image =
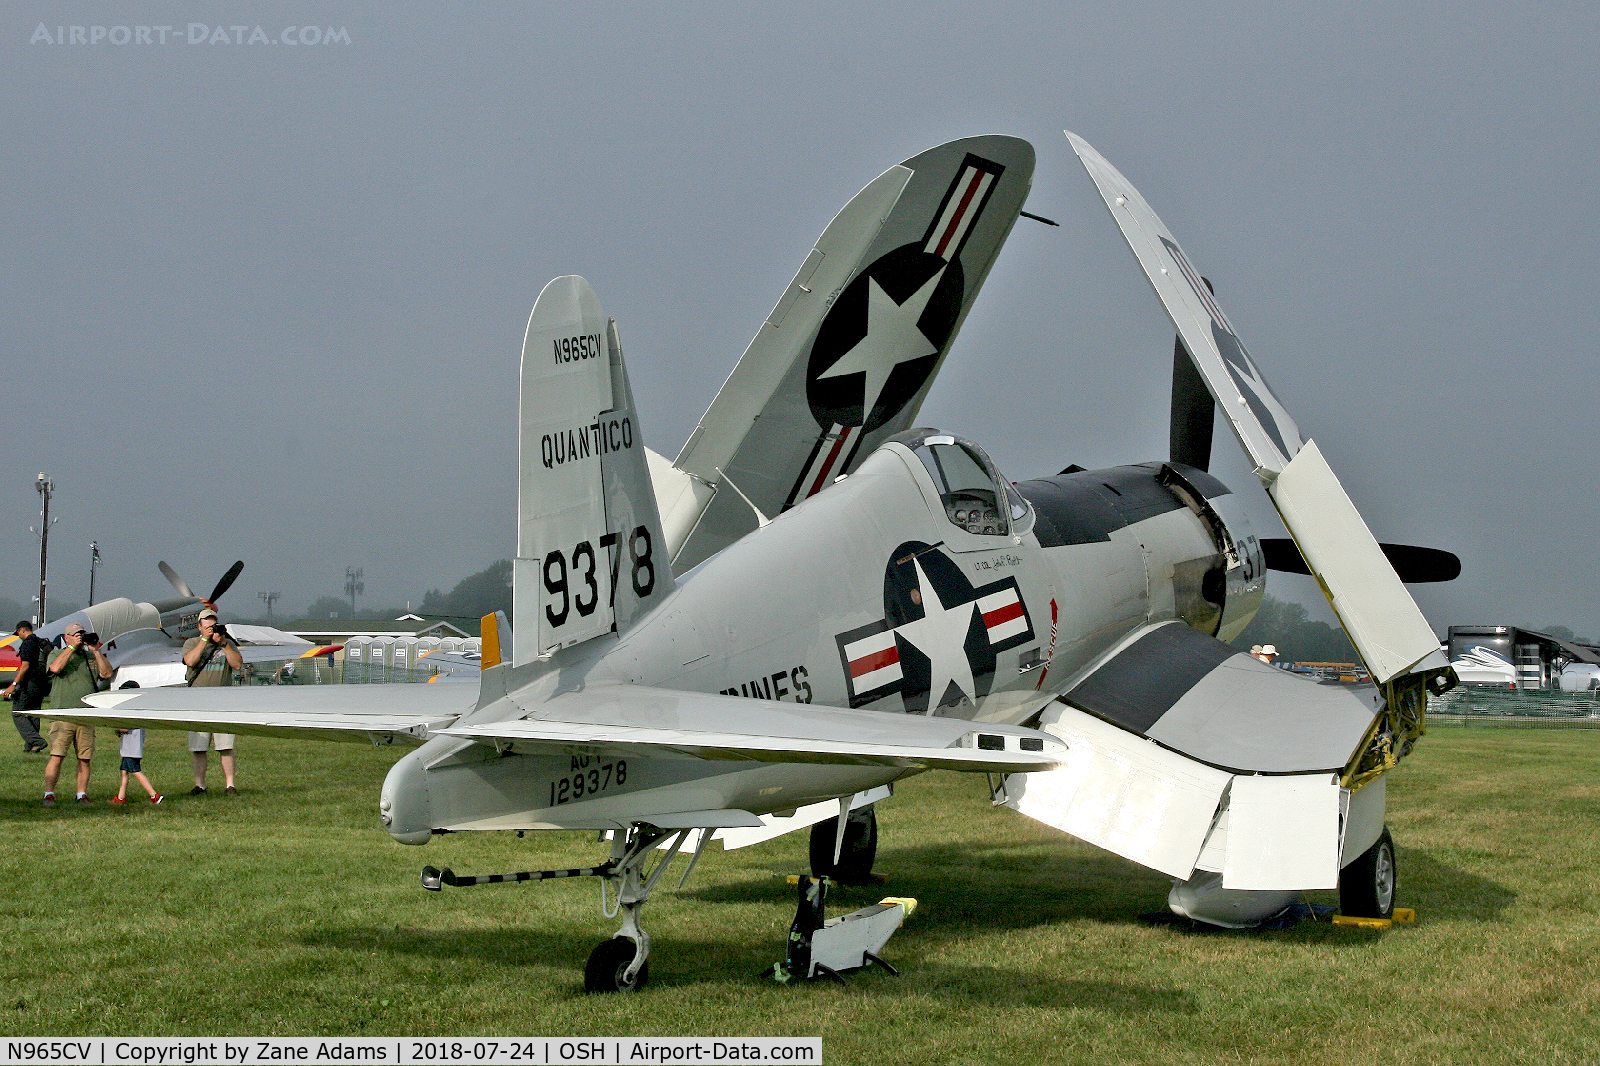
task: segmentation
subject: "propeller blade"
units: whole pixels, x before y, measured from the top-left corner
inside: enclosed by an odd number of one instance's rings
[[[1460,558],[1445,550],[1407,545],[1380,543],[1380,548],[1403,582],[1410,583],[1440,582],[1453,580],[1459,576],[1461,569]],[[1312,573],[1294,542],[1287,538],[1263,538],[1261,542],[1266,566],[1276,571],[1308,575]]]
[[[207,602],[212,605],[233,585],[244,569],[244,562],[240,560],[234,563],[218,582]]]
[[[183,596],[193,599],[199,599],[176,572],[173,568],[168,565],[164,560],[157,564],[160,571],[174,588]]]

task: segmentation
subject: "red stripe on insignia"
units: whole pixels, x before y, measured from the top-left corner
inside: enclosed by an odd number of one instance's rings
[[[812,486],[806,495],[808,496],[816,494],[825,484],[826,478],[838,456],[853,427],[843,427],[842,431],[828,455]],[[866,415],[870,417],[870,411]]]
[[[899,662],[898,645],[876,652],[852,661],[850,665],[852,677],[859,677],[876,670]]]
[[[957,230],[984,176],[984,171],[975,171],[974,175],[970,181],[960,203],[938,245],[934,250],[935,255],[943,257],[946,248],[953,235]]]
[[[1003,623],[1022,616],[1024,612],[1023,604],[1018,600],[984,614],[983,618],[986,628],[993,628]]]

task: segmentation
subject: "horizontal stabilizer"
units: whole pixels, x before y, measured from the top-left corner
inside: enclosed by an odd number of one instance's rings
[[[54,716],[88,725],[105,725],[123,728],[161,728],[364,742],[400,739],[418,742],[473,708],[478,694],[468,686],[409,685],[285,686],[132,689],[93,694],[84,698],[92,705]]]
[[[1404,583],[1419,583],[1451,581],[1459,577],[1461,569],[1460,559],[1452,553],[1440,549],[1385,543],[1380,543],[1379,547]],[[1282,572],[1310,575],[1311,571],[1293,540],[1286,538],[1261,538],[1266,567]]]
[[[474,723],[441,731],[446,734],[526,752],[672,756],[719,760],[900,766],[909,768],[1008,773],[1047,769],[1060,763],[1066,750],[1059,740],[1034,730],[948,719],[739,698],[628,685],[593,685],[580,692],[562,693],[536,706],[530,718]]]

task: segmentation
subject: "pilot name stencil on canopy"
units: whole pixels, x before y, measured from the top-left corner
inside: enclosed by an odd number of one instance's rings
[[[549,468],[634,447],[634,436],[631,418],[626,417],[619,419],[601,419],[582,427],[541,435],[541,460],[544,467]]]

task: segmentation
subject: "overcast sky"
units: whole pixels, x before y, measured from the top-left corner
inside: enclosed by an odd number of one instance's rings
[[[1416,589],[1436,629],[1457,623],[1563,624],[1600,635],[1596,596],[1595,342],[1600,14],[1580,4],[1131,5],[985,4],[482,4],[463,14],[438,4],[71,4],[10,4],[0,22],[0,310],[6,458],[0,467],[0,595],[26,600],[37,587],[36,473],[56,478],[51,600],[84,599],[91,539],[103,545],[100,595],[166,596],[159,558],[204,592],[236,557],[247,567],[224,609],[256,615],[258,591],[281,591],[280,614],[341,590],[346,565],[362,565],[371,606],[415,600],[513,552],[516,364],[530,304],[549,277],[582,273],[621,327],[648,445],[673,456],[825,224],[860,187],[888,166],[951,137],[1000,132],[1030,139],[1039,154],[1029,210],[1061,221],[1059,230],[1020,221],[955,345],[920,420],[984,442],[1011,478],[1165,457],[1171,329],[1060,130],[1081,133],[1138,186],[1217,287],[1223,306],[1304,433],[1317,440],[1379,538],[1448,548],[1464,559],[1459,582]],[[1262,535],[1283,535],[1231,438],[1220,436],[1214,471],[1254,502]],[[1310,585],[1274,575],[1269,591],[1312,601]]]

